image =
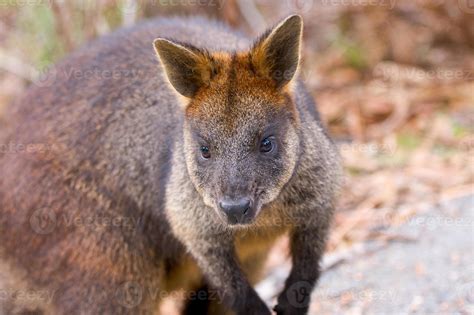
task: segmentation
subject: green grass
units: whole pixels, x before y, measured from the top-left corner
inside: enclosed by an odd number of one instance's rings
[[[15,28],[17,33],[14,39],[16,43],[24,53],[28,55],[28,60],[36,65],[43,66],[50,64],[62,56],[65,52],[62,42],[58,37],[56,30],[54,18],[53,14],[50,8],[44,5],[36,5],[32,6],[23,6],[18,13],[17,24]]]

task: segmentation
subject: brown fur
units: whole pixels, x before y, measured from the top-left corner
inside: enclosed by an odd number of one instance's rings
[[[54,70],[55,77],[51,85],[32,88],[9,109],[7,126],[2,127],[0,144],[9,148],[0,152],[0,289],[9,293],[8,299],[0,300],[0,314],[152,314],[158,312],[161,293],[182,289],[188,292],[209,291],[214,298],[190,301],[187,311],[204,303],[208,311],[218,313],[231,310],[238,314],[270,314],[269,310],[251,287],[259,280],[267,253],[278,236],[290,232],[293,269],[278,300],[277,314],[298,314],[307,312],[308,300],[296,303],[291,297],[301,286],[312,289],[319,275],[318,263],[323,251],[340,175],[340,162],[334,146],[322,126],[312,100],[297,76],[302,24],[300,16],[291,16],[253,43],[244,36],[219,24],[198,18],[157,20],[115,33],[86,46],[59,64]],[[218,205],[221,197],[251,196],[253,216],[245,224],[229,225]],[[256,152],[254,146],[268,126],[279,142],[273,159]],[[51,299],[25,300],[11,298],[21,290],[50,293]],[[199,135],[211,142],[212,159],[207,162],[199,161]],[[161,64],[157,62],[151,47],[153,42]],[[29,151],[20,146],[36,145]],[[249,50],[239,50],[243,43]]]

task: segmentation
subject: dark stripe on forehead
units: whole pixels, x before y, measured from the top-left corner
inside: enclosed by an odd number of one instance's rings
[[[228,112],[229,113],[234,105],[236,84],[236,70],[237,56],[234,52],[231,57],[231,61],[227,81],[227,92],[226,105],[225,103],[226,108],[226,112]]]
[[[252,53],[249,53],[247,56],[247,61],[250,69],[252,73],[252,74],[257,75],[257,72],[252,61]]]

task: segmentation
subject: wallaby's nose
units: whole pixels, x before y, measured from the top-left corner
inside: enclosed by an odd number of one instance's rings
[[[226,215],[230,224],[244,223],[249,220],[247,219],[250,214],[251,200],[248,198],[240,198],[235,200],[227,199],[222,200],[218,203],[220,207]]]

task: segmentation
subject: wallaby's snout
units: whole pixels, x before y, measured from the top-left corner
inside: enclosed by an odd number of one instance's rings
[[[250,223],[253,219],[255,215],[255,211],[253,209],[253,204],[252,200],[248,197],[233,198],[223,197],[219,202],[219,207],[221,211],[223,211],[227,219],[228,223],[232,225],[239,224],[243,224]]]
[[[245,169],[241,166],[236,168],[224,163],[221,167],[223,171],[217,174],[214,180],[218,188],[215,195],[216,209],[220,217],[224,220],[226,224],[233,225],[243,225],[252,223],[258,212],[258,207],[259,203],[258,196],[255,185],[258,181],[252,174],[252,166]]]

